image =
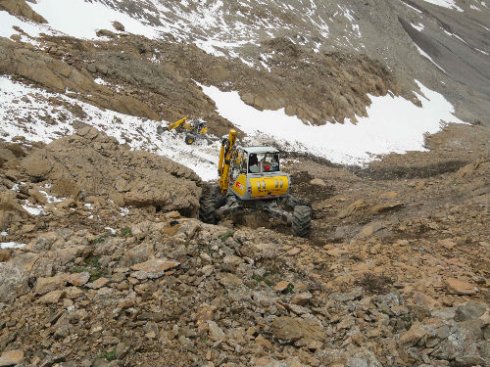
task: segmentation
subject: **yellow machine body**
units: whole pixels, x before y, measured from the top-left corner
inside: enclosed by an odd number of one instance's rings
[[[283,174],[279,175],[256,177],[256,174],[248,176],[244,173],[241,173],[234,181],[230,182],[230,186],[229,188],[236,196],[242,200],[251,200],[275,198],[286,196],[288,194],[289,190],[290,181],[288,176]]]
[[[277,176],[256,178],[251,178],[249,179],[251,190],[251,198],[253,199],[257,198],[276,197],[280,197],[288,194],[289,188],[289,177],[285,175],[281,176]]]
[[[295,235],[302,237],[308,236],[311,226],[311,207],[290,195],[291,180],[289,175],[280,170],[279,150],[270,146],[260,146],[244,147],[236,146],[237,140],[237,130],[230,130],[229,134],[222,141],[219,157],[218,169],[219,179],[219,187],[213,186],[204,188],[200,201],[199,217],[203,222],[215,224],[222,218],[233,213],[239,213],[242,209],[263,211],[290,224]],[[218,187],[220,192],[215,192]]]
[[[220,191],[224,194],[228,192],[233,194],[241,200],[245,201],[250,200],[273,199],[287,196],[289,192],[290,182],[290,177],[279,170],[279,160],[278,151],[272,147],[235,147],[237,136],[236,130],[231,130],[227,138],[223,139],[219,157],[218,171],[220,179],[219,181]],[[249,165],[251,164],[253,155],[263,157],[265,162],[267,157],[274,159],[275,164],[260,162],[257,160],[255,168],[253,172]]]
[[[186,116],[174,122],[169,124],[167,127],[168,130],[175,130],[179,132],[186,132],[185,140],[186,144],[190,145],[194,143],[198,138],[203,137],[207,134],[208,128],[205,123],[199,120],[192,120],[188,121],[188,117]]]

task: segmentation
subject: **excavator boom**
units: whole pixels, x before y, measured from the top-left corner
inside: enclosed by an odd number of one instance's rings
[[[168,128],[169,130],[176,129],[185,124],[188,118],[187,116],[184,117],[168,125]]]
[[[229,184],[230,178],[229,179],[230,167],[231,161],[237,138],[237,131],[233,129],[229,133],[228,138],[223,139],[220,151],[218,168],[219,180],[219,184],[220,190],[223,194],[227,192]]]

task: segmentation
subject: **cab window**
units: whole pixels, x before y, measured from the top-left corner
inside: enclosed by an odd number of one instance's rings
[[[278,153],[262,153],[258,154],[252,153],[249,156],[249,163],[248,168],[249,166],[248,172],[252,173],[271,172],[276,172],[280,170],[279,159]]]

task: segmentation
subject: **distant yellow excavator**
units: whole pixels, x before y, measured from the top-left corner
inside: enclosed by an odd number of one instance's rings
[[[213,185],[206,187],[201,198],[199,215],[203,222],[216,224],[222,217],[245,208],[263,210],[276,217],[280,218],[291,225],[295,235],[303,237],[308,235],[311,227],[311,207],[304,203],[290,196],[291,177],[280,170],[279,152],[276,148],[267,146],[242,147],[237,145],[237,130],[230,130],[228,137],[223,139],[220,151],[218,167],[219,180],[218,185]]]
[[[208,131],[207,126],[205,122],[199,119],[193,119],[189,120],[187,116],[186,116],[172,123],[167,126],[167,130],[175,130],[178,132],[185,132],[186,134],[184,140],[186,144],[191,145],[198,139],[206,135]]]

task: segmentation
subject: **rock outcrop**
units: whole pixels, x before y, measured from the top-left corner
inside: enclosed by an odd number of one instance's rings
[[[6,39],[0,38],[0,73],[13,75],[38,84],[50,90],[63,93],[68,90],[80,93],[83,99],[95,105],[117,111],[126,114],[158,120],[160,119],[158,114],[153,111],[146,105],[134,97],[117,94],[107,87],[96,84],[90,74],[84,69],[78,69],[61,60],[52,57],[48,54],[34,51],[30,48],[26,48]]]
[[[198,186],[200,180],[194,172],[170,160],[141,151],[131,151],[127,148],[118,144],[116,140],[93,128],[87,127],[78,130],[75,135],[63,138],[33,152],[21,161],[22,172],[33,180],[52,182],[54,195],[76,199],[94,196],[114,201],[119,206],[149,207],[166,212],[176,210],[191,216],[195,214],[199,205],[200,190]]]
[[[46,23],[47,21],[42,16],[37,13],[27,4],[25,0],[0,0],[0,9],[3,9],[15,16],[22,17],[37,23]]]

